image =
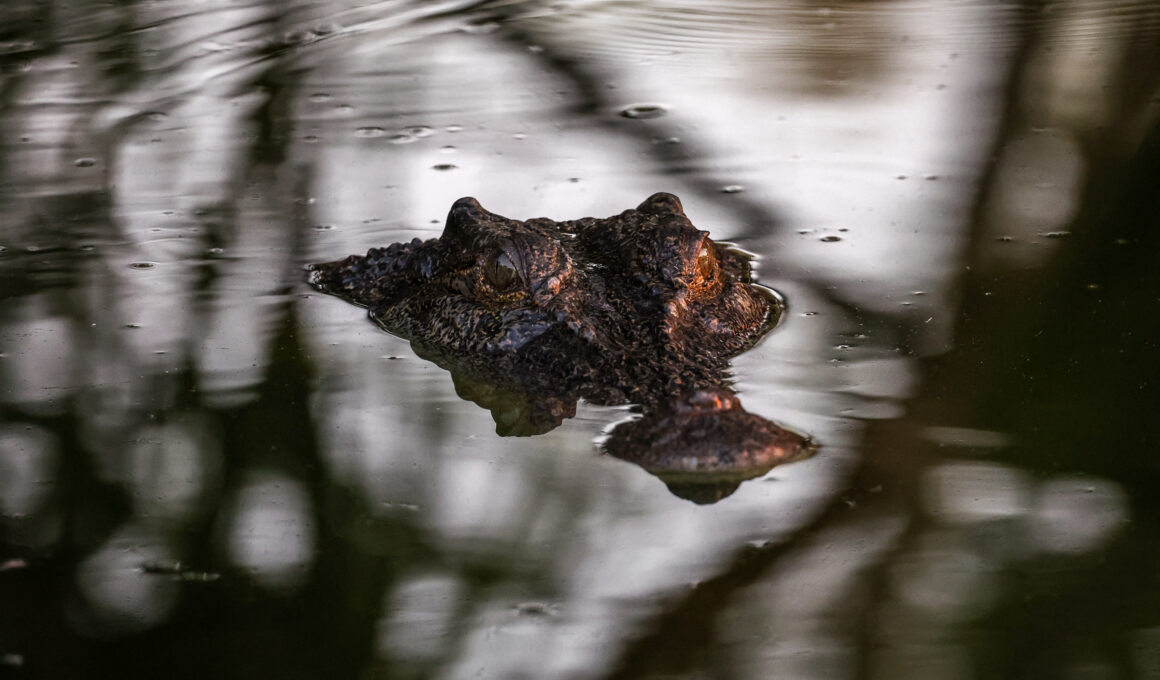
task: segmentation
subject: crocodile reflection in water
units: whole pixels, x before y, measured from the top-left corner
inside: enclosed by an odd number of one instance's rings
[[[608,218],[556,222],[542,217],[519,222],[487,212],[474,198],[462,198],[452,205],[442,237],[372,249],[365,255],[310,266],[310,282],[323,291],[368,308],[371,318],[386,330],[410,340],[417,353],[450,371],[459,395],[491,410],[500,434],[528,435],[548,431],[575,414],[578,399],[605,405],[638,404],[641,417],[615,426],[601,447],[610,454],[637,464],[666,482],[675,494],[700,502],[712,502],[731,493],[743,481],[763,474],[775,465],[807,456],[814,450],[808,439],[742,409],[728,382],[728,360],[751,347],[776,324],[783,306],[773,292],[752,284],[747,256],[717,244],[688,220],[677,196],[658,192],[636,208]]]

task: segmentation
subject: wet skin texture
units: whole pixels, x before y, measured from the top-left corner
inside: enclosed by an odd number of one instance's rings
[[[418,353],[451,371],[459,394],[492,410],[500,434],[531,434],[546,431],[574,414],[578,398],[599,404],[638,404],[643,417],[614,427],[603,448],[613,455],[636,463],[665,480],[677,494],[707,503],[731,492],[743,480],[763,473],[774,465],[806,456],[812,449],[806,439],[744,410],[728,386],[728,360],[751,347],[776,324],[783,308],[775,294],[752,284],[746,255],[718,245],[688,220],[677,197],[658,192],[636,208],[608,218],[557,222],[544,218],[516,221],[488,212],[472,197],[454,202],[441,237],[371,249],[366,255],[310,266],[310,282],[323,291],[368,308],[371,318],[388,331],[410,340]]]

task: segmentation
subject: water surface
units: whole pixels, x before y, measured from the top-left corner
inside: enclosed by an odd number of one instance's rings
[[[8,0],[0,11],[0,671],[15,677],[701,678],[1160,677],[1159,341],[1160,13],[1151,3],[865,2],[820,6],[786,1],[536,2],[54,3]],[[809,434],[822,444],[815,458],[776,469],[714,505],[690,504],[640,469],[599,453],[597,441],[627,409],[590,406],[540,437],[499,437],[490,413],[458,397],[449,375],[370,323],[362,311],[306,287],[301,266],[412,238],[437,236],[450,203],[469,194],[503,216],[565,219],[616,214],[658,190],[679,194],[693,223],[758,256],[758,278],[787,296],[789,313],[774,334],[733,363],[737,389],[748,409]]]

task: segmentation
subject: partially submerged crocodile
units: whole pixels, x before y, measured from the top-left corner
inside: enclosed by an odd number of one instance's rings
[[[729,384],[728,361],[751,347],[776,324],[784,307],[775,293],[752,283],[747,255],[715,243],[687,219],[677,196],[658,192],[636,208],[608,218],[556,222],[542,217],[519,222],[486,211],[474,198],[462,198],[452,205],[442,237],[370,249],[367,254],[310,266],[310,282],[323,291],[368,308],[371,318],[386,330],[410,340],[417,353],[450,370],[460,395],[492,410],[499,434],[532,434],[547,431],[574,414],[578,399],[604,405],[637,404],[642,416],[614,427],[602,447],[610,454],[635,463],[664,480],[677,495],[709,503],[731,493],[744,480],[763,474],[775,465],[805,457],[814,450],[808,439],[742,409]]]

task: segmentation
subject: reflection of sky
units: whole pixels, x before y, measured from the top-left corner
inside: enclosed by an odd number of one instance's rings
[[[0,515],[13,518],[28,517],[42,510],[55,484],[59,460],[57,445],[51,432],[32,426],[7,425],[0,427]]]
[[[297,587],[305,580],[314,555],[316,528],[313,524],[309,498],[304,489],[294,480],[273,474],[257,474],[240,488],[232,502],[233,508],[229,522],[223,529],[226,535],[223,541],[231,564],[248,572],[260,583],[268,587],[279,589]]]
[[[457,648],[449,676],[505,677],[546,668],[570,677],[595,676],[655,609],[730,563],[739,546],[783,539],[833,498],[856,461],[864,421],[901,417],[921,378],[915,357],[899,351],[902,336],[921,354],[947,349],[969,208],[996,121],[1007,46],[1000,10],[980,4],[755,13],[731,3],[688,17],[633,3],[577,3],[584,11],[527,19],[518,25],[541,43],[584,58],[618,105],[663,101],[669,113],[643,122],[617,119],[615,106],[591,119],[565,112],[575,89],[528,52],[486,32],[445,33],[446,23],[407,29],[407,14],[435,10],[399,1],[382,7],[400,12],[302,52],[303,82],[290,90],[287,160],[255,171],[247,165],[253,115],[266,99],[253,85],[255,41],[265,40],[261,5],[174,18],[147,40],[164,58],[138,89],[94,116],[115,147],[107,158],[65,133],[94,112],[71,94],[93,87],[83,60],[73,73],[56,60],[35,64],[44,91],[27,93],[11,129],[37,138],[27,151],[7,140],[11,165],[26,169],[18,190],[0,198],[30,215],[35,196],[93,189],[106,169],[114,205],[92,265],[81,268],[76,289],[5,298],[0,320],[0,401],[20,414],[0,429],[0,513],[25,546],[52,545],[61,536],[52,500],[63,457],[53,433],[33,420],[73,413],[97,477],[126,491],[135,515],[89,552],[76,568],[76,627],[117,635],[155,627],[168,618],[185,586],[141,571],[148,560],[179,560],[182,547],[168,536],[210,516],[224,564],[271,591],[292,593],[309,579],[323,527],[310,486],[276,469],[246,470],[224,481],[239,452],[222,450],[214,414],[179,413],[174,375],[191,366],[200,402],[218,410],[253,406],[269,375],[273,334],[292,307],[313,383],[308,409],[321,447],[319,475],[366,502],[367,514],[415,526],[447,563],[432,571],[417,568],[383,595],[375,645],[382,658],[430,665]],[[824,442],[823,454],[746,485],[726,501],[707,509],[682,502],[637,468],[597,455],[591,442],[622,410],[588,407],[557,431],[531,439],[499,439],[487,412],[456,398],[449,376],[367,322],[363,311],[304,290],[299,265],[417,236],[436,236],[450,201],[471,194],[502,215],[566,218],[617,213],[659,189],[679,193],[693,222],[760,254],[759,275],[789,296],[790,314],[780,330],[736,363],[739,390],[749,409],[807,432]],[[757,648],[746,678],[793,671],[804,677],[834,677],[849,666],[846,597],[858,597],[860,573],[892,553],[883,618],[900,632],[882,653],[881,668],[963,673],[967,653],[947,640],[1003,597],[999,575],[1027,559],[1098,551],[1116,536],[1129,511],[1123,490],[1110,481],[1057,475],[1043,479],[996,462],[951,460],[932,466],[922,481],[923,512],[934,525],[900,548],[904,518],[886,513],[852,520],[819,537],[730,610],[740,627],[756,623],[766,636],[730,644]],[[1017,142],[997,167],[1002,189],[986,217],[996,234],[1019,242],[993,259],[1031,265],[1044,257],[1029,241],[1069,219],[1083,170],[1067,135],[1046,133]],[[457,564],[473,560],[523,564],[548,591],[550,607],[515,584],[470,595]],[[0,221],[1,266],[37,266],[24,246],[50,246],[54,235],[11,217]],[[650,154],[657,143],[689,147],[687,167],[668,175]],[[772,205],[781,223],[744,224],[732,200]],[[891,315],[898,327],[867,329],[841,303]],[[695,180],[706,176],[741,193],[706,192]],[[1008,445],[1002,434],[960,431],[977,446],[982,439]]]
[[[77,568],[76,578],[81,602],[76,605],[72,614],[76,626],[84,633],[98,636],[119,635],[146,630],[164,622],[179,600],[181,585],[174,580],[143,573],[142,564],[171,560],[173,553],[165,538],[139,525],[129,524],[122,527],[104,543],[96,548]]]

